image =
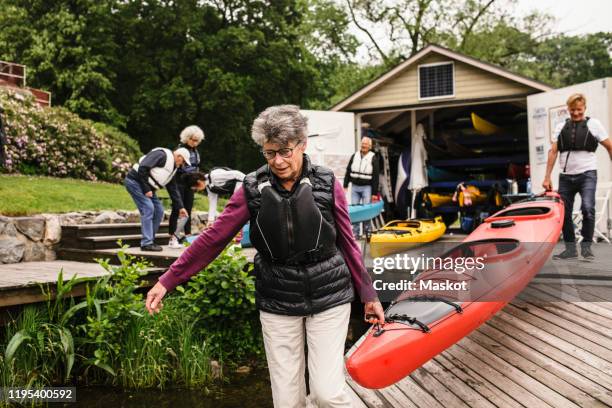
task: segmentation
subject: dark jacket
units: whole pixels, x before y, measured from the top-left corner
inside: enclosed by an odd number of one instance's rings
[[[138,171],[131,169],[126,176],[139,182],[142,190],[145,194],[150,191],[152,191],[152,189],[148,182],[150,174],[151,168],[156,167],[164,167],[167,159],[163,150],[153,150],[147,154],[139,164]],[[165,186],[171,198],[173,208],[179,209],[184,207],[182,199],[177,185],[177,172],[173,178]]]
[[[186,148],[190,153],[190,161],[191,165],[189,166],[186,165],[178,169],[177,173],[179,174],[179,178],[177,180],[181,181],[181,175],[194,172],[199,171],[200,161],[200,155],[197,149],[197,147],[195,148],[190,147],[188,144],[179,143],[178,148]]]
[[[267,165],[246,176],[244,183],[245,193],[251,218],[250,239],[258,252],[254,261],[256,276],[256,301],[258,309],[277,314],[301,316],[313,314],[352,301],[354,294],[350,272],[336,244],[336,232],[333,214],[334,202],[334,175],[330,170],[320,166],[311,165],[308,156],[304,155],[304,164],[302,176],[295,184],[291,191],[287,191],[279,184]]]

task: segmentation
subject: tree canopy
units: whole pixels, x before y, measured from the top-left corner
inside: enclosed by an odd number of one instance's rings
[[[326,109],[428,43],[433,42],[557,86],[561,86],[612,75],[612,33],[600,33],[583,36],[569,36],[551,32],[551,16],[534,13],[524,16],[513,15],[513,0],[126,0],[0,0],[0,59],[28,65],[28,85],[52,91],[54,104],[62,105],[83,117],[118,127],[136,139],[144,152],[155,146],[175,147],[181,128],[191,124],[201,125],[207,136],[201,150],[205,166],[225,165],[249,171],[262,162],[249,136],[251,123],[258,112],[273,104],[291,103],[312,109]]]

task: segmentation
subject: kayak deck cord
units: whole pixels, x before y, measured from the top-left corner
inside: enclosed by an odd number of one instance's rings
[[[460,304],[448,300],[442,297],[427,295],[416,295],[402,299],[396,302],[392,302],[391,306],[397,303],[405,301],[429,301],[427,302],[438,301],[447,304],[453,307],[457,313],[462,313],[463,309]]]
[[[385,317],[388,322],[395,322],[406,323],[417,326],[421,329],[423,333],[427,333],[431,331],[428,325],[418,320],[417,318],[403,314],[391,314]],[[438,301],[449,305],[455,308],[456,313],[462,313],[463,309],[459,304],[437,296],[418,295],[410,297],[391,303],[390,307],[400,302],[411,300],[412,301]],[[378,337],[387,331],[404,330],[410,330],[413,328],[400,328],[386,329],[382,328],[380,324],[376,322],[375,327],[376,331],[373,336]]]

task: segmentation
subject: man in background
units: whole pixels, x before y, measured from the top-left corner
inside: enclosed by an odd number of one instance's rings
[[[179,193],[175,176],[178,168],[184,165],[190,165],[190,152],[185,148],[179,148],[174,151],[164,148],[154,148],[137,162],[127,175],[124,182],[125,187],[132,197],[140,213],[142,237],[141,242],[141,251],[162,251],[162,247],[155,243],[155,237],[164,215],[164,208],[156,194],[157,190],[165,187],[170,195],[173,207],[179,209],[179,216],[184,217],[189,216]]]
[[[558,191],[564,202],[565,214],[563,228],[563,237],[565,244],[565,250],[554,256],[554,259],[572,259],[578,257],[575,241],[574,223],[572,218],[575,194],[579,194],[581,198],[582,230],[581,255],[586,260],[591,260],[594,256],[591,249],[595,226],[595,199],[597,179],[597,158],[595,152],[599,144],[605,147],[612,160],[612,144],[605,129],[599,120],[585,116],[586,108],[586,99],[584,95],[577,93],[570,96],[567,101],[567,106],[570,116],[565,122],[558,125],[553,134],[543,186],[546,190],[552,190],[551,173],[558,155],[560,154],[560,170]]]
[[[366,204],[376,201],[378,196],[379,166],[378,159],[372,150],[372,140],[368,137],[363,137],[361,140],[360,150],[355,153],[351,158],[347,166],[344,181],[345,191],[351,182],[351,205]],[[360,222],[353,224],[353,232],[357,239],[360,235]],[[365,226],[366,231],[369,230],[369,222]]]

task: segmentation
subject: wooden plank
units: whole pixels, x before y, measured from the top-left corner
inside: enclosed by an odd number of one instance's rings
[[[505,372],[500,372],[471,353],[466,349],[457,344],[447,350],[448,354],[459,360],[467,366],[471,367],[480,374],[493,382],[502,390],[514,399],[527,407],[549,407],[551,406],[533,394],[527,389],[518,384],[508,377]]]
[[[567,367],[545,354],[546,350],[539,348],[532,348],[531,346],[537,347],[537,344],[531,343],[525,344],[489,324],[480,327],[477,331],[511,350],[526,359],[538,365],[542,370],[558,377],[573,385],[588,395],[593,397],[611,406],[612,406],[612,395],[606,389],[595,382],[584,377],[570,367]]]
[[[507,361],[476,342],[469,337],[461,340],[458,344],[476,356],[482,361],[502,373],[514,382],[527,390],[539,399],[549,404],[554,407],[564,407],[579,408],[576,404],[566,398],[554,389],[541,382],[533,371],[522,371]],[[518,364],[517,359],[512,362]],[[578,394],[581,391],[575,390]]]
[[[608,319],[612,319],[612,312],[609,310],[600,306],[596,303],[592,302],[576,301],[571,301],[574,306],[579,307],[585,310],[599,315]],[[562,297],[558,290],[553,290],[546,285],[541,285],[533,285],[533,287],[556,298],[560,301],[566,302],[570,302],[567,298]]]
[[[521,330],[529,334],[532,338],[540,341],[540,348],[544,345],[549,345],[586,364],[588,367],[584,372],[596,374],[596,371],[591,368],[595,368],[605,375],[602,376],[604,379],[612,375],[612,370],[608,362],[578,347],[539,328],[521,320],[512,315],[501,311],[494,318],[488,321],[496,326],[499,321],[513,325],[513,331],[506,328],[499,329],[514,337],[521,336]],[[547,356],[552,354],[547,352]]]
[[[607,286],[594,286],[590,285],[586,286],[581,286],[578,290],[587,292],[599,298],[604,302],[608,303],[612,302],[612,282]]]
[[[362,401],[358,394],[347,384],[346,389],[347,387],[347,392],[348,392],[351,399],[351,406],[354,408],[368,408],[366,404]]]
[[[603,359],[608,361],[608,365],[612,360],[612,351],[583,337],[536,316],[520,308],[513,304],[508,304],[503,310],[503,311],[529,323],[547,332],[560,339],[564,339],[566,341]]]
[[[609,331],[605,330],[600,334],[601,326],[592,323],[589,328],[588,322],[581,321],[580,324],[576,323],[549,311],[543,309],[532,303],[514,302],[511,304],[525,312],[527,312],[551,323],[575,334],[591,341],[611,351],[612,351],[612,339],[608,335]],[[612,362],[612,352],[609,355]]]
[[[389,404],[380,397],[375,390],[368,389],[361,386],[351,379],[349,375],[345,371],[346,382],[352,389],[361,399],[369,408],[389,408]]]
[[[434,360],[431,360],[422,367],[425,370],[438,380],[444,384],[458,397],[469,406],[477,406],[481,408],[494,408],[495,406],[484,397],[471,387],[460,379],[449,370]]]
[[[441,382],[424,369],[417,369],[410,375],[420,386],[426,390],[439,401],[444,407],[463,407],[468,408],[464,401],[459,398],[454,394]]]
[[[512,366],[533,378],[540,383],[553,390],[563,398],[565,398],[580,406],[588,405],[591,406],[605,406],[602,402],[595,399],[583,391],[564,379],[557,376],[555,372],[534,363],[522,355],[495,340],[479,331],[472,334],[469,338],[477,345],[487,350],[497,357],[503,360]]]
[[[379,394],[386,399],[390,406],[395,407],[418,408],[401,390],[398,385],[395,384],[388,387],[378,390]]]
[[[576,319],[585,320],[607,328],[612,329],[612,319],[608,319],[590,311],[588,311],[573,304],[565,301],[561,301],[546,293],[540,291],[534,288],[526,288],[523,292],[528,294],[530,300],[539,299],[538,304],[542,307],[552,312],[554,310],[559,311],[554,313],[564,313],[564,316],[570,314]]]
[[[588,296],[584,297],[577,296],[574,289],[571,293],[571,288],[563,285],[563,290],[557,286],[551,284],[549,285],[544,285],[538,284],[533,286],[544,292],[552,295],[561,300],[571,302],[577,306],[601,315],[609,319],[612,319],[612,305],[610,305],[606,302],[602,302],[592,301],[593,297]]]
[[[548,302],[538,301],[530,301],[529,304],[537,308],[553,314],[559,318],[564,320],[569,323],[578,325],[599,335],[609,339],[608,334],[611,333],[612,327],[612,321],[604,318],[600,319],[606,323],[594,322],[589,319],[585,318],[579,314],[565,310],[555,305]],[[591,314],[596,317],[590,317],[593,319],[597,318],[598,316]]]
[[[476,391],[489,401],[495,405],[512,408],[519,408],[523,406],[506,394],[495,385],[464,364],[459,360],[445,352],[444,352],[433,359],[447,370],[451,372],[464,382],[466,385]]]
[[[407,376],[395,384],[417,407],[445,408],[444,406],[428,392],[420,386],[409,376]]]

